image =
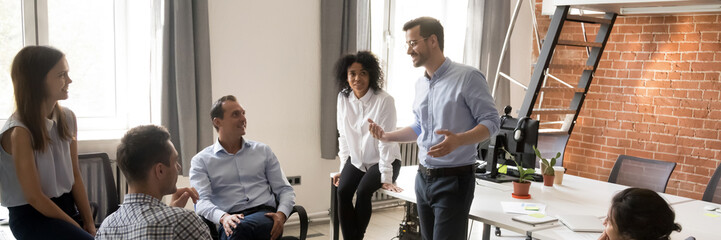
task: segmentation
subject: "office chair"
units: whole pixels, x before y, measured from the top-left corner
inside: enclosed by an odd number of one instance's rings
[[[88,154],[79,154],[78,158],[79,166],[88,197],[95,222],[96,227],[99,227],[105,218],[119,208],[119,199],[109,158],[106,153],[90,153]]]
[[[288,218],[294,214],[292,213],[297,213],[299,217],[300,225],[300,237],[293,237],[287,236],[285,237],[281,235],[280,240],[306,240],[309,222],[306,210],[300,205],[295,205],[292,210]],[[200,217],[208,227],[213,240],[218,240],[220,236],[218,229],[220,227],[213,222],[201,216]]]
[[[666,187],[671,174],[676,166],[676,163],[647,159],[624,155],[620,155],[614,165],[609,177],[608,182],[629,186],[645,188],[658,192],[665,192]]]
[[[708,184],[701,200],[716,203],[721,203],[721,164],[720,164],[715,171]]]

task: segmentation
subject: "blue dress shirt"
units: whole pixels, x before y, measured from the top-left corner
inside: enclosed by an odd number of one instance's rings
[[[242,139],[242,148],[234,154],[228,153],[217,140],[214,144],[204,149],[193,157],[189,175],[191,184],[198,192],[200,198],[196,205],[196,213],[218,224],[224,213],[236,212],[262,205],[275,207],[289,217],[295,202],[295,194],[280,167],[279,161],[269,147],[262,143]],[[276,197],[278,203],[276,207]]]
[[[477,144],[462,145],[447,155],[440,157],[432,157],[427,154],[429,148],[443,141],[446,135],[435,134],[435,130],[448,130],[456,134],[465,132],[481,124],[487,127],[491,137],[498,132],[500,123],[498,111],[488,88],[488,84],[484,76],[477,68],[453,62],[448,57],[444,62],[435,72],[431,79],[426,75],[417,80],[416,87],[416,93],[413,110],[415,117],[415,122],[410,126],[418,136],[417,141],[419,148],[419,162],[429,168],[441,168],[462,166],[473,164],[477,158]]]

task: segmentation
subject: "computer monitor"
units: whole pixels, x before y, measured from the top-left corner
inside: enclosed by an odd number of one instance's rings
[[[524,118],[518,119],[510,116],[510,105],[503,110],[506,114],[501,117],[500,131],[488,141],[479,145],[479,151],[478,155],[487,162],[486,167],[486,172],[490,178],[496,178],[498,175],[497,164],[503,164],[513,166],[517,165],[511,160],[505,160],[505,150],[514,155],[516,161],[524,168],[535,168],[537,163],[533,146],[537,145],[538,137],[539,121],[529,118]]]

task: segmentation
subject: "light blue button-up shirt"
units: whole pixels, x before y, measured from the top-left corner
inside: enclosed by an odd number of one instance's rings
[[[444,62],[435,72],[430,80],[426,74],[416,82],[416,93],[413,110],[415,117],[415,123],[410,126],[418,136],[417,141],[419,148],[419,162],[429,168],[439,168],[454,167],[474,164],[477,157],[477,144],[462,145],[449,154],[441,157],[432,157],[427,154],[429,148],[443,141],[445,136],[434,132],[438,130],[448,130],[456,134],[465,132],[481,124],[487,127],[491,137],[498,132],[500,123],[498,111],[488,88],[488,84],[484,76],[477,68],[453,62],[448,57]]]
[[[196,205],[196,213],[218,224],[224,213],[236,212],[262,205],[275,207],[289,217],[295,202],[295,194],[280,167],[279,161],[269,147],[265,144],[242,139],[242,149],[234,154],[228,153],[218,141],[201,151],[193,157],[189,174],[191,186],[197,189],[200,198]],[[279,201],[276,207],[276,197]]]

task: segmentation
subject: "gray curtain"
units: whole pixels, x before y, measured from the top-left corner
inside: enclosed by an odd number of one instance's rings
[[[162,85],[162,113],[161,117],[162,125],[169,129],[171,140],[178,151],[183,175],[187,176],[190,165],[190,161],[196,153],[212,143],[212,124],[209,117],[210,107],[212,103],[211,88],[208,6],[208,0],[177,1],[173,0],[164,0],[163,52]]]
[[[479,70],[484,73],[489,84],[489,90],[493,88],[492,84],[495,76],[506,32],[510,21],[511,11],[511,1],[503,0],[494,0],[490,1],[482,0],[469,0],[468,19],[464,59],[469,65],[478,66]],[[496,105],[499,110],[510,104],[510,82],[505,79],[499,79],[495,100]],[[510,51],[507,51],[500,71],[510,75]]]
[[[358,48],[358,25],[357,20],[359,15],[358,10],[358,4],[369,1],[346,0],[321,0],[321,7],[321,112],[320,131],[321,157],[324,159],[334,160],[337,154],[338,145],[337,140],[338,136],[336,124],[336,100],[338,92],[333,73],[333,68],[336,61],[344,54],[356,52]],[[365,22],[370,19],[362,20],[360,25],[365,25],[369,30],[370,24]],[[370,46],[369,35],[366,43]],[[368,11],[368,6],[361,7]]]

